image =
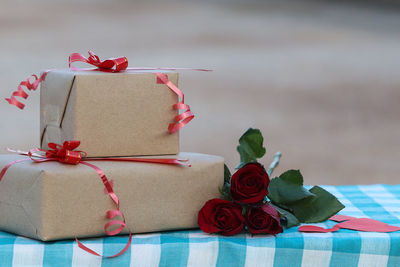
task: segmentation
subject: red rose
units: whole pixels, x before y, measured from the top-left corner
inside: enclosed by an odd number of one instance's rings
[[[248,212],[245,219],[247,227],[250,232],[254,234],[272,234],[274,235],[283,232],[283,229],[280,223],[280,218],[278,213],[275,208],[271,205],[264,205],[260,207],[251,208]]]
[[[268,192],[268,186],[270,181],[268,175],[262,165],[258,163],[248,163],[241,168],[232,175],[230,192],[233,200],[239,203],[244,204],[253,204],[261,202],[264,199]]]
[[[244,224],[244,218],[242,215],[242,209],[240,205],[233,203],[229,201],[218,199],[213,199],[206,202],[204,206],[201,209],[198,214],[198,223],[202,231],[208,233],[219,233],[222,235],[228,236],[237,234],[243,230]]]

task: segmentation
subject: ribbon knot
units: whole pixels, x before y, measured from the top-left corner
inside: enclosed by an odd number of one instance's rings
[[[52,143],[47,144],[51,148],[48,150],[43,150],[45,153],[45,157],[49,159],[55,159],[60,162],[63,163],[71,164],[76,165],[80,163],[82,159],[82,158],[86,156],[86,153],[81,151],[73,151],[80,145],[80,141],[65,141],[62,146],[58,144]]]
[[[83,54],[77,53],[72,53],[69,57],[69,68],[73,70],[80,70],[71,65],[73,64],[71,63],[79,61],[87,63],[101,69],[101,71],[112,72],[118,72],[126,70],[128,66],[128,61],[126,57],[114,58],[110,58],[103,61],[101,61],[99,57],[92,51],[89,51],[89,57],[87,58],[82,55]]]
[[[101,60],[100,62],[100,59],[94,52],[90,50],[88,53],[89,53],[89,56],[88,60],[90,63],[91,64],[100,64]]]

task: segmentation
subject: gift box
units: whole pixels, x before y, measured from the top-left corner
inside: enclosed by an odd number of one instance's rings
[[[107,222],[106,211],[114,208],[113,203],[109,197],[104,191],[104,185],[97,172],[93,169],[83,164],[75,165],[63,164],[55,161],[38,163],[29,160],[14,164],[7,171],[0,183],[0,230],[9,232],[45,241],[78,237],[93,237],[105,235],[104,226]],[[114,192],[118,195],[120,202],[120,209],[125,216],[128,228],[135,233],[194,228],[198,227],[197,220],[197,213],[207,200],[219,196],[218,187],[223,184],[224,161],[221,157],[203,154],[191,153],[180,153],[176,157],[188,159],[191,167],[176,166],[170,165],[138,162],[90,161],[101,169],[113,183]],[[0,155],[0,167],[2,168],[11,162],[25,158],[23,155]],[[126,228],[122,233],[129,233]]]
[[[84,71],[76,72],[69,70],[53,70],[48,72],[46,78],[42,81],[40,91],[40,114],[41,147],[46,149],[49,142],[62,143],[67,140],[78,140],[82,142],[81,149],[86,152],[88,157],[153,155],[174,154],[179,153],[179,136],[177,132],[172,134],[168,132],[168,127],[178,113],[172,106],[178,102],[178,96],[164,84],[159,81],[154,71],[139,71],[116,73],[93,71]],[[165,74],[172,83],[178,85],[178,73],[164,70],[156,72]]]

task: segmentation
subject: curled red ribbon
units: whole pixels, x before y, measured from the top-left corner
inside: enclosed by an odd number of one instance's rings
[[[39,85],[45,78],[47,74],[47,70],[38,79],[37,75],[33,74],[30,76],[25,80],[20,82],[17,89],[18,90],[13,92],[10,98],[6,98],[5,100],[10,104],[14,105],[22,110],[24,107],[26,105],[16,99],[15,97],[21,97],[25,99],[29,98],[28,97],[28,94],[24,91],[22,87],[26,87],[29,90],[35,91]],[[33,77],[34,81],[32,83],[31,80]]]
[[[124,215],[119,209],[120,203],[118,197],[113,190],[113,183],[108,179],[103,171],[98,167],[88,162],[89,161],[118,161],[141,162],[163,164],[168,164],[182,166],[191,166],[186,163],[188,160],[178,159],[156,158],[86,158],[86,152],[75,150],[80,145],[80,141],[65,141],[62,146],[54,143],[47,144],[51,148],[48,150],[37,148],[32,149],[28,152],[10,150],[9,148],[8,151],[17,153],[21,155],[28,156],[29,158],[14,161],[6,165],[0,173],[0,183],[8,168],[17,163],[29,160],[32,160],[37,163],[52,161],[57,161],[61,163],[77,165],[78,164],[83,164],[92,168],[97,172],[103,183],[105,188],[105,193],[111,198],[115,205],[115,209],[107,211],[106,217],[111,220],[104,226],[105,233],[110,236],[117,235],[127,227]],[[109,258],[116,257],[124,253],[130,246],[132,239],[132,234],[129,228],[129,238],[126,246],[117,254],[106,257]],[[100,254],[87,247],[76,238],[77,243],[80,248],[96,256],[101,256]],[[109,229],[115,225],[120,226],[113,230]],[[123,220],[115,219],[117,217],[123,218],[121,219]]]
[[[90,71],[115,72],[130,71],[157,70],[184,70],[207,71],[211,71],[207,69],[179,68],[128,68],[128,61],[126,57],[110,58],[102,61],[94,52],[89,51],[89,57],[87,58],[79,53],[72,53],[69,57],[69,67],[71,70]],[[167,75],[160,73],[156,73],[158,83],[162,83],[168,86],[173,92],[177,94],[180,99],[178,103],[173,105],[173,109],[178,110],[184,110],[184,112],[174,117],[174,122],[169,125],[168,130],[171,134],[177,132],[194,118],[189,106],[184,103],[184,95],[182,91],[168,79]],[[30,76],[19,84],[18,90],[13,92],[10,98],[4,99],[11,104],[21,109],[26,105],[16,99],[16,97],[21,97],[27,100],[28,94],[21,88],[24,86],[29,90],[36,91],[39,85],[46,77],[48,71],[46,71],[39,78],[34,74]],[[83,62],[94,66],[97,68],[89,69],[82,69],[71,66],[75,62]],[[33,76],[34,82],[29,82]]]
[[[184,101],[184,95],[180,89],[168,79],[167,75],[166,75],[162,73],[156,73],[158,83],[162,83],[164,84],[177,94],[180,99],[178,103],[173,105],[174,110],[184,110],[184,112],[175,116],[174,121],[173,123],[169,124],[168,130],[170,133],[174,133],[178,131],[188,123],[194,118],[194,114],[191,111],[189,105],[185,104]]]

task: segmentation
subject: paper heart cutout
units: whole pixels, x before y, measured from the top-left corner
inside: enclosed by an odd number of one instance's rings
[[[387,233],[390,232],[399,231],[400,227],[389,225],[383,222],[376,220],[368,218],[357,218],[349,216],[341,215],[335,215],[329,219],[338,222],[340,222],[333,227],[328,229],[317,226],[309,225],[300,226],[299,229],[300,232],[316,232],[325,233],[338,231],[340,228],[354,230],[358,231]]]
[[[331,217],[330,216],[329,220],[334,220],[332,221],[340,222],[352,219],[355,219],[355,217],[343,215],[335,215]]]

